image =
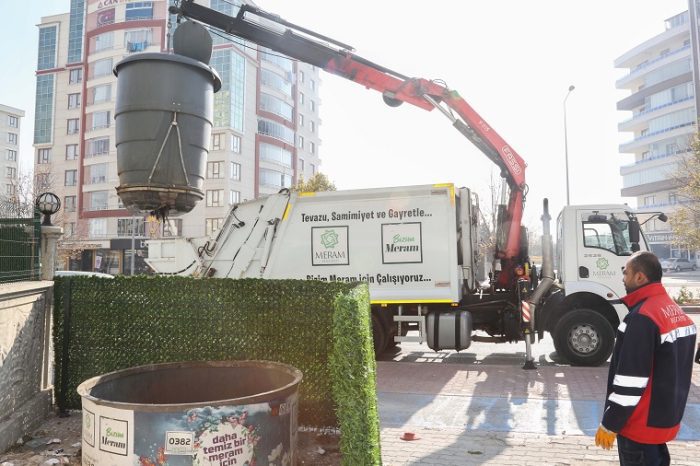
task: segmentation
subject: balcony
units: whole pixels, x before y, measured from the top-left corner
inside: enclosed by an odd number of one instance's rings
[[[634,149],[641,147],[643,145],[648,144],[659,138],[661,136],[672,136],[668,133],[674,132],[678,135],[694,133],[694,127],[697,123],[693,121],[677,125],[653,132],[645,134],[635,138],[632,140],[619,145],[619,152],[626,153],[634,152]]]
[[[618,131],[628,131],[631,129],[628,128],[631,123],[638,121],[646,121],[646,118],[641,117],[647,116],[662,109],[665,109],[684,102],[691,102],[695,100],[695,96],[691,96],[663,104],[655,107],[649,108],[645,108],[638,112],[634,113],[632,117],[623,121],[618,124]]]

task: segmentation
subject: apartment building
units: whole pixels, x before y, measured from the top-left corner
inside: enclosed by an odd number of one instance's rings
[[[639,211],[653,213],[661,210],[671,217],[682,201],[677,192],[679,186],[675,176],[678,170],[679,159],[690,150],[690,146],[697,131],[698,107],[696,101],[697,77],[692,70],[697,66],[698,49],[691,37],[691,23],[698,24],[687,10],[666,20],[664,31],[631,49],[615,60],[615,67],[625,69],[629,72],[616,82],[616,88],[630,91],[628,96],[616,103],[618,110],[629,112],[630,116],[618,125],[619,132],[631,133],[633,138],[619,146],[620,153],[634,154],[634,162],[621,167],[620,172],[623,178],[622,196],[635,198]],[[690,251],[674,244],[674,235],[669,224],[655,219],[644,225],[645,235],[655,253],[661,258],[681,257],[697,260],[696,251]]]
[[[0,199],[11,200],[16,196],[19,171],[19,163],[20,159],[19,150],[21,123],[22,119],[25,115],[24,110],[1,104],[0,105],[0,175],[1,179],[0,190]]]
[[[235,40],[221,33],[212,32],[214,47],[211,64],[222,78],[222,88],[215,96],[213,133],[206,167],[205,198],[190,213],[163,222],[147,215],[126,211],[115,192],[118,181],[115,141],[114,114],[117,81],[111,70],[121,59],[137,52],[168,52],[177,20],[168,11],[169,1],[71,0],[70,13],[43,18],[39,28],[39,57],[37,71],[37,95],[34,145],[36,175],[61,197],[63,205],[61,220],[64,229],[62,267],[77,269],[130,274],[132,261],[135,273],[147,271],[143,258],[147,252],[144,239],[166,236],[207,236],[219,229],[233,204],[288,188],[301,176],[307,179],[317,171],[320,164],[319,70],[239,39]],[[241,1],[210,0],[209,7],[227,14],[236,15]]]

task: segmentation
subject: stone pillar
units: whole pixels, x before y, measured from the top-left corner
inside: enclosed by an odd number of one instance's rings
[[[57,242],[63,233],[63,228],[56,226],[49,226],[41,225],[41,280],[53,280],[55,263],[57,255]]]

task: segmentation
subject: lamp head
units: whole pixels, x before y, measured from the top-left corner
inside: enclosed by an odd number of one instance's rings
[[[35,203],[36,208],[44,215],[44,219],[41,225],[48,226],[52,226],[50,216],[56,213],[60,210],[61,204],[59,197],[53,193],[49,192],[46,192],[39,195],[36,200]]]
[[[573,91],[575,88],[575,86],[574,85],[570,85],[568,89],[569,92]]]

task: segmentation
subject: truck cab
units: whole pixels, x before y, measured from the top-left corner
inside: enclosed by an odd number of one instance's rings
[[[552,334],[558,354],[567,361],[579,365],[597,365],[604,362],[612,350],[616,329],[628,311],[621,299],[625,294],[622,271],[629,257],[637,250],[649,250],[645,240],[640,233],[639,221],[628,205],[604,205],[565,206],[557,219],[557,235],[554,261],[559,288],[551,294],[544,306],[542,324],[543,328]]]

